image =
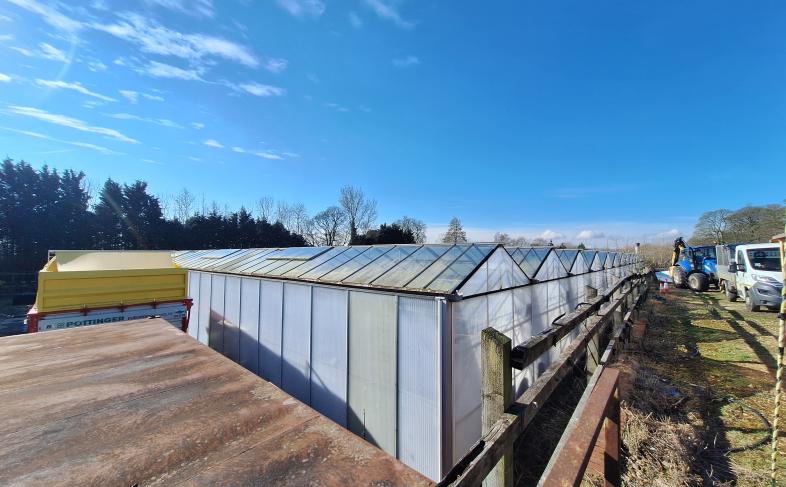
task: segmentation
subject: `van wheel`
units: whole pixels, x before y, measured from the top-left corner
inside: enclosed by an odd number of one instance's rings
[[[746,292],[745,299],[745,304],[747,309],[752,312],[756,312],[760,311],[760,306],[758,305],[754,305],[751,297],[749,292]]]
[[[731,290],[730,285],[729,287],[728,283],[724,282],[722,285],[722,289],[724,293],[727,300],[731,302],[735,302],[737,299],[737,294]]]
[[[684,270],[681,266],[676,266],[673,271],[673,276],[672,277],[675,287],[680,288],[686,288],[688,285],[687,278],[686,274]]]
[[[698,292],[703,292],[708,290],[709,284],[708,275],[701,273],[697,272],[688,276],[688,285],[691,290]]]

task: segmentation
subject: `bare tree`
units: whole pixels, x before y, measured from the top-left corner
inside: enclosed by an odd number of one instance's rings
[[[173,215],[172,214],[173,208],[172,199],[171,195],[165,193],[161,193],[155,196],[159,202],[159,206],[163,215],[165,219],[171,219]]]
[[[719,243],[724,243],[724,235],[729,225],[729,219],[733,212],[727,209],[719,209],[703,213],[700,217],[695,227],[691,241],[698,241],[701,243],[710,243],[714,242]]]
[[[174,198],[174,207],[173,209],[174,217],[182,223],[184,223],[192,216],[196,197],[184,187]]]
[[[273,213],[275,202],[273,198],[268,196],[263,196],[257,201],[256,206],[257,213],[259,218],[266,221],[270,222],[273,215]]]
[[[291,230],[291,226],[292,212],[291,206],[285,201],[278,201],[276,208],[275,217],[277,222],[281,223],[287,230]]]
[[[342,209],[336,206],[331,206],[325,210],[316,214],[313,219],[314,231],[317,240],[320,245],[340,245],[345,239],[342,228],[346,223],[348,217]]]
[[[414,238],[414,243],[422,244],[426,242],[426,225],[423,221],[406,216],[394,222],[394,224],[399,226],[405,231],[410,231]]]
[[[346,214],[346,220],[350,241],[354,240],[359,233],[365,233],[372,225],[376,219],[377,215],[377,204],[376,200],[368,199],[365,195],[362,189],[351,186],[346,186],[341,189],[341,194],[339,201],[341,207]]]
[[[290,222],[292,226],[289,230],[300,235],[305,235],[310,218],[309,220],[308,212],[305,207],[301,202],[290,206]]]

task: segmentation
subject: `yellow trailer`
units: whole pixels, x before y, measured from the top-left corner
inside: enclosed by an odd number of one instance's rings
[[[87,251],[66,250],[50,252],[51,258],[39,273],[36,303],[28,314],[28,332],[57,329],[138,318],[144,314],[159,315],[170,321],[184,321],[179,319],[181,310],[185,320],[182,324],[185,330],[190,302],[187,291],[187,271],[174,263],[169,251]],[[162,313],[174,313],[169,317]],[[46,321],[46,326],[41,326]]]

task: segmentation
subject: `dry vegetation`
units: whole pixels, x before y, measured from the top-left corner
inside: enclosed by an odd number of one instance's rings
[[[680,486],[719,485],[759,486],[769,483],[769,463],[768,420],[772,413],[777,321],[775,313],[749,313],[741,304],[722,301],[720,293],[712,291],[700,294],[679,290],[666,296],[665,301],[649,300],[641,317],[648,323],[648,331],[639,344],[633,343],[621,358],[623,407],[624,483],[630,486]],[[782,453],[779,458],[780,480],[786,480],[786,458]]]

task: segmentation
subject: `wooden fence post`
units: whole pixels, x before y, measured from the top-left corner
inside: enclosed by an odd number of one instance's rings
[[[614,391],[607,407],[606,416],[604,423],[605,450],[604,457],[604,478],[606,487],[618,487],[621,485],[620,458],[620,407],[619,388],[618,381],[616,381]]]
[[[588,378],[592,376],[598,365],[601,353],[601,333],[599,332],[591,337],[587,344],[586,351],[586,374]],[[597,298],[598,292],[596,288],[589,286],[585,286],[585,301],[590,301]]]
[[[482,434],[486,435],[513,401],[512,392],[512,368],[510,359],[511,349],[511,341],[507,336],[490,327],[483,330],[481,334],[482,401]],[[511,448],[504,455],[483,482],[484,487],[513,487],[513,453]]]

